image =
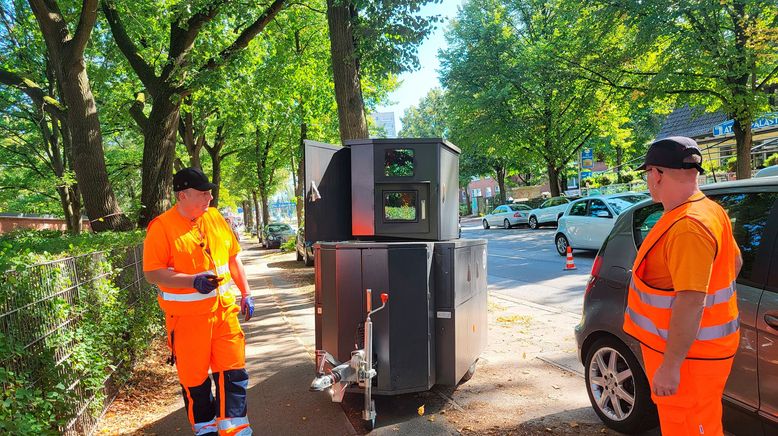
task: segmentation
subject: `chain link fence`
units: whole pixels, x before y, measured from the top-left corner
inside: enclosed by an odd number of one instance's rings
[[[134,360],[150,341],[150,335],[160,330],[161,318],[156,307],[155,289],[144,281],[142,269],[142,246],[132,246],[82,255],[39,264],[7,272],[0,280],[0,332],[3,346],[11,351],[0,357],[3,373],[23,382],[23,386],[11,386],[13,379],[0,379],[4,389],[15,389],[17,399],[20,391],[31,392],[33,401],[44,400],[51,408],[40,407],[53,415],[51,421],[59,433],[67,435],[88,434],[94,430],[98,420],[128,377]]]

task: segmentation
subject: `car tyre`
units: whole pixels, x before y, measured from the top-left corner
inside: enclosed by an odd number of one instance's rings
[[[307,247],[305,250],[304,248],[304,256],[303,254],[304,262],[305,266],[313,266],[314,262],[314,259],[308,253]]]
[[[298,249],[296,249],[296,259],[299,263],[299,261],[303,261],[304,259],[303,254],[302,256]]]
[[[510,223],[508,219],[504,219],[503,226],[504,229],[510,229],[511,227]]]
[[[485,218],[482,223],[484,229],[487,230],[490,228],[489,224]]]
[[[529,219],[528,224],[531,229],[535,230],[539,228],[539,224],[536,217],[535,216],[531,216]]]
[[[555,240],[555,244],[557,251],[560,256],[566,256],[567,247],[570,245],[568,240],[564,234],[561,233],[556,236]]]
[[[584,362],[585,386],[593,409],[605,425],[621,433],[633,434],[645,432],[658,426],[658,416],[656,407],[651,398],[649,383],[638,360],[624,343],[614,337],[608,336],[599,339],[588,348]]]

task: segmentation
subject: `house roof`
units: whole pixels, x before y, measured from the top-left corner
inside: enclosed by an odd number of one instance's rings
[[[705,112],[704,107],[692,107],[686,105],[677,109],[666,117],[658,134],[656,139],[660,139],[671,136],[685,136],[695,138],[702,138],[712,136],[714,126],[722,123],[728,119],[727,115],[722,112]]]

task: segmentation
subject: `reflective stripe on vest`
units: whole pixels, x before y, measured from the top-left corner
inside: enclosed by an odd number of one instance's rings
[[[698,330],[696,340],[711,340],[723,338],[737,331],[739,327],[739,319],[734,319],[724,324],[706,327],[702,327]],[[666,341],[668,338],[668,330],[659,328],[649,319],[627,307],[626,313],[637,326],[648,332],[658,336]]]
[[[221,294],[224,294],[228,292],[233,282],[230,280],[222,284],[211,292],[204,294],[196,291],[187,293],[173,293],[158,291],[158,296],[165,301],[184,302],[191,302],[202,301],[207,299],[216,297]],[[229,272],[229,266],[225,264],[216,267],[216,270],[209,270],[203,271],[197,274],[208,273],[216,275],[222,275]]]
[[[642,303],[660,309],[670,309],[675,299],[675,295],[659,295],[643,292],[632,281],[631,283],[630,290],[636,293]],[[728,303],[735,293],[735,283],[733,282],[724,288],[706,295],[705,306],[707,308],[717,304]]]

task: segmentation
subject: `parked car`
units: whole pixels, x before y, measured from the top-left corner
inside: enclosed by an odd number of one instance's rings
[[[648,195],[640,193],[621,193],[608,195],[592,196],[576,200],[570,203],[564,214],[559,220],[557,232],[554,239],[557,250],[560,256],[566,255],[566,250],[569,245],[572,249],[580,249],[599,250],[612,229],[618,216],[625,210],[635,204],[650,198]]]
[[[313,242],[306,242],[305,237],[304,227],[300,226],[297,232],[296,241],[296,255],[297,261],[303,261],[306,266],[314,266],[314,261]]]
[[[507,229],[520,224],[527,224],[528,220],[528,215],[531,209],[527,206],[522,204],[507,204],[496,207],[490,214],[483,217],[482,224],[484,229],[488,229],[492,226],[501,226],[506,229]]]
[[[763,177],[778,176],[778,165],[773,165],[761,169],[753,176],[755,177]]]
[[[558,224],[558,220],[564,213],[571,200],[566,197],[553,197],[543,202],[538,208],[530,210],[528,217],[528,224],[531,229],[536,229],[545,224]]]
[[[778,268],[775,263],[778,258],[778,177],[719,183],[702,187],[706,195],[723,206],[731,218],[734,236],[740,248],[744,263],[737,280],[738,304],[740,315],[741,340],[724,393],[724,428],[731,433],[750,436],[778,434],[778,314]],[[580,359],[584,366],[585,384],[592,406],[599,417],[609,428],[625,433],[636,433],[655,427],[658,421],[655,407],[650,398],[649,385],[641,364],[639,343],[624,333],[622,327],[631,269],[639,246],[663,212],[661,204],[645,201],[623,212],[597,255],[584,293],[583,316],[575,331]],[[605,379],[618,379],[616,390],[608,392]]]
[[[295,237],[295,232],[288,224],[282,223],[275,223],[271,222],[264,226],[262,230],[261,246],[265,248],[280,248],[281,245],[291,238]]]

